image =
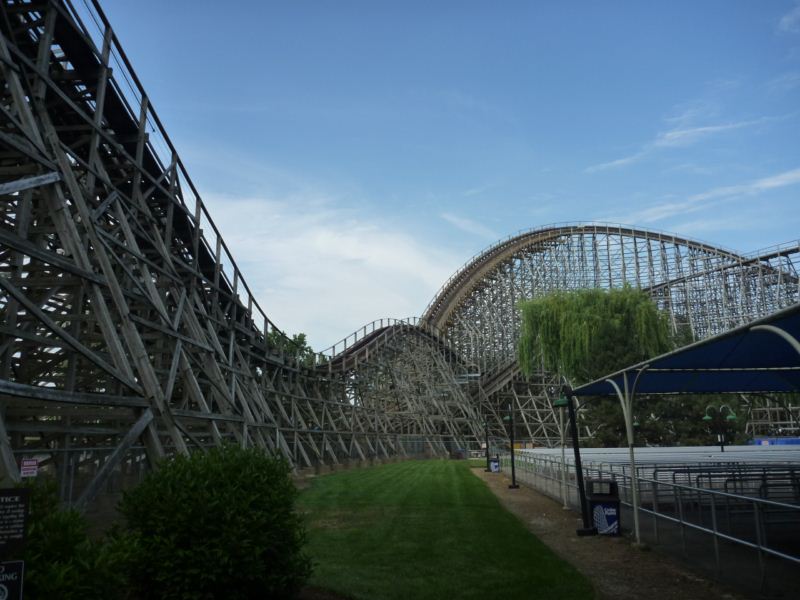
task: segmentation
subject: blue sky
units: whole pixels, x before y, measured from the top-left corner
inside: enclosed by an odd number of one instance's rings
[[[509,233],[561,221],[610,221],[675,232],[744,252],[800,238],[800,8],[795,0],[628,2],[238,2],[237,11],[204,1],[107,0],[103,6],[154,105],[263,307],[284,330],[305,331],[318,349],[377,317],[419,315],[442,283],[469,257]]]

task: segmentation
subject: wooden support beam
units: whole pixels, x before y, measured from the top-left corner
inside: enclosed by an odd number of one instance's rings
[[[76,509],[83,511],[100,490],[126,453],[151,423],[154,419],[153,410],[147,407],[131,428],[125,435],[117,446],[82,493],[75,505]]]
[[[56,172],[51,172],[45,174],[21,179],[5,183],[0,183],[0,195],[9,195],[44,185],[50,184],[61,180],[60,174]]]

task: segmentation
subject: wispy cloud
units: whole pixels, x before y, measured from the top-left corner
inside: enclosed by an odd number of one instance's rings
[[[764,123],[768,120],[762,117],[761,119],[749,120],[723,124],[675,129],[657,134],[657,136],[651,143],[652,148],[666,148],[681,147],[691,145],[706,137],[716,134],[740,129]]]
[[[767,83],[767,89],[771,92],[788,92],[800,86],[800,72],[795,71],[793,72],[789,72],[774,78]]]
[[[480,195],[494,188],[499,187],[495,184],[486,184],[467,189],[462,194],[463,197],[471,197],[475,196]]]
[[[681,126],[659,133],[651,140],[643,145],[640,150],[633,154],[620,158],[588,167],[584,172],[593,173],[627,166],[645,158],[657,150],[690,146],[714,135],[763,124],[775,119],[774,117],[765,117],[763,118],[711,125],[697,126]],[[683,124],[689,117],[684,115],[673,119],[678,119]]]
[[[690,162],[683,162],[685,163],[680,163],[666,169],[666,172],[682,172],[697,175],[708,175],[714,172],[713,168],[706,166],[702,166],[698,164]]]
[[[624,157],[610,161],[590,166],[585,169],[585,173],[592,173],[604,171],[627,166],[636,162],[644,158],[649,152],[649,151],[643,149],[637,153]]]
[[[482,224],[467,218],[450,213],[441,213],[441,218],[455,227],[465,232],[485,238],[494,240],[500,237],[496,232]]]
[[[457,113],[467,117],[478,117],[482,119],[490,119],[498,124],[507,125],[517,124],[518,119],[513,110],[508,107],[489,99],[484,95],[479,95],[458,89],[449,88],[436,90],[422,90],[410,94],[413,99],[419,99],[425,105],[437,105],[445,110],[448,114]]]
[[[355,215],[323,197],[308,195],[275,198],[253,197],[231,197],[206,193],[205,200],[242,272],[268,316],[280,327],[290,333],[305,332],[316,349],[324,348],[375,318],[419,315],[441,285],[462,262],[462,258],[425,241],[408,232],[379,221]]]
[[[778,24],[778,31],[793,33],[800,32],[800,2],[794,8],[784,15],[781,18]]]
[[[729,231],[741,231],[769,225],[769,218],[763,212],[745,211],[741,212],[737,212],[723,216],[715,215],[705,218],[692,219],[676,224],[670,228],[684,235],[702,236],[712,232]]]
[[[664,203],[644,209],[627,217],[635,223],[650,223],[663,220],[678,215],[694,212],[708,206],[709,202],[744,196],[756,195],[763,192],[793,185],[800,184],[800,168],[791,170],[745,183],[727,186],[720,186],[688,197],[684,200]]]

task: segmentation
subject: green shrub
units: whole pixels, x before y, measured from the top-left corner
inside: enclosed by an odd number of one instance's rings
[[[143,598],[287,598],[296,595],[310,573],[310,561],[302,552],[306,533],[301,520],[293,509],[297,492],[289,476],[290,470],[285,460],[268,456],[258,449],[243,449],[232,445],[212,449],[208,452],[176,457],[164,463],[137,487],[124,495],[120,508],[133,538],[131,582],[137,594]]]
[[[107,543],[93,542],[87,534],[87,523],[83,516],[75,510],[59,508],[55,481],[40,479],[25,484],[31,488],[30,513],[27,528],[27,539],[23,557],[25,561],[25,597],[34,600],[39,598],[82,599],[109,599],[125,597],[126,587],[124,572],[125,554],[125,540],[121,538]]]

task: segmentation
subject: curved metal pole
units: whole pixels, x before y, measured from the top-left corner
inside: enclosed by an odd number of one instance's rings
[[[800,354],[800,342],[796,338],[786,331],[774,325],[764,324],[766,325],[755,325],[750,327],[750,331],[762,331],[772,333],[780,337],[790,344],[797,353]]]
[[[633,398],[641,376],[650,366],[646,364],[637,374],[631,389],[629,389],[627,372],[623,372],[623,379],[624,391],[620,389],[616,382],[612,379],[604,380],[613,387],[621,403],[626,428],[626,432],[629,450],[629,461],[631,472],[632,510],[633,514],[635,543],[641,544],[640,526],[639,517],[639,498],[634,446],[633,414],[632,410]]]

